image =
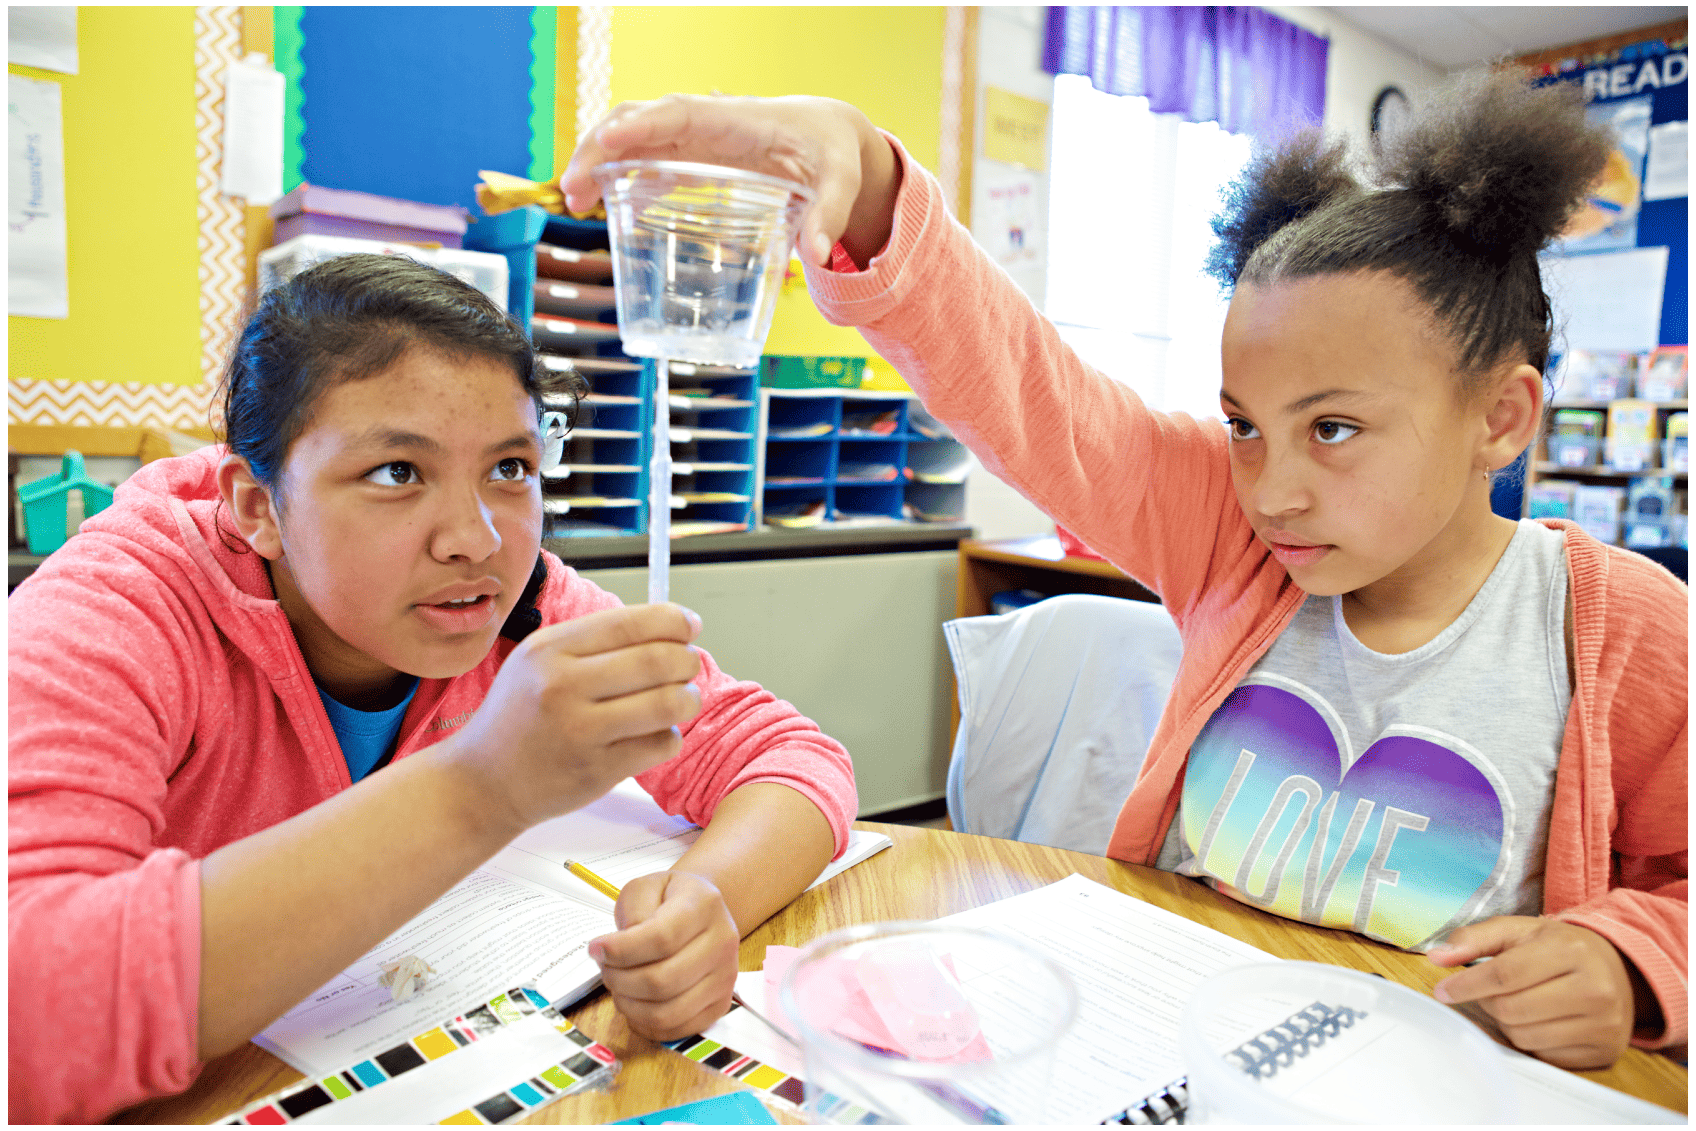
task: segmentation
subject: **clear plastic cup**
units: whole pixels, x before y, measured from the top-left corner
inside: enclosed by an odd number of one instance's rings
[[[1202,981],[1187,1004],[1180,1019],[1179,1046],[1188,1080],[1188,1122],[1219,1124],[1497,1124],[1515,1122],[1518,1104],[1513,1074],[1501,1050],[1467,1019],[1425,995],[1362,972],[1316,963],[1288,961],[1234,967]]]
[[[805,947],[785,974],[779,991],[780,1005],[800,1039],[805,1062],[803,1112],[812,1123],[984,1124],[1049,1122],[1048,1089],[1057,1047],[1077,1016],[1077,994],[1070,976],[1050,958],[1023,941],[990,931],[915,922],[889,922],[848,928],[822,937]],[[899,1044],[894,1054],[865,1039],[872,1036]]]
[[[728,167],[673,161],[622,161],[597,166],[592,173],[601,187],[607,213],[622,347],[629,355],[749,368],[758,365],[802,215],[815,197],[805,185]]]

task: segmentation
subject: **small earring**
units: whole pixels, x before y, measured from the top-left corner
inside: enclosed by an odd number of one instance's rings
[[[1485,481],[1489,481],[1491,474],[1491,470],[1486,466],[1483,470],[1482,476]]]

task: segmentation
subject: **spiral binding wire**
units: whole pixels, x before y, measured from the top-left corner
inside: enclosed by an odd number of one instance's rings
[[[1188,1105],[1188,1077],[1183,1077],[1145,1098],[1136,1105],[1103,1122],[1108,1124],[1141,1125],[1182,1124],[1186,1122],[1185,1115]]]
[[[1341,1029],[1352,1025],[1367,1014],[1347,1006],[1330,1007],[1316,1001],[1223,1056],[1253,1078],[1267,1079],[1339,1033]]]
[[[1267,1079],[1365,1016],[1365,1012],[1346,1006],[1332,1007],[1316,1001],[1224,1055],[1225,1059],[1254,1078]],[[1181,1077],[1102,1123],[1142,1126],[1184,1124],[1189,1101],[1187,1077]]]

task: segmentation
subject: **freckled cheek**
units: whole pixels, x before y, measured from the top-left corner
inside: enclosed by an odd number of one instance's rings
[[[539,491],[528,498],[509,500],[495,509],[494,522],[502,541],[502,551],[514,553],[528,560],[533,559],[541,543],[544,520]]]

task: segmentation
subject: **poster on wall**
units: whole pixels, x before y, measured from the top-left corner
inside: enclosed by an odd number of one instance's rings
[[[1581,256],[1546,255],[1540,260],[1544,280],[1565,349],[1635,353],[1648,353],[1660,343],[1658,335],[1669,255],[1666,246],[1624,249]]]
[[[1559,250],[1568,254],[1637,247],[1639,214],[1643,195],[1643,178],[1648,151],[1652,103],[1649,94],[1624,100],[1590,105],[1586,114],[1592,124],[1610,127],[1616,138],[1616,148],[1610,153],[1600,182],[1593,190],[1569,226]]]
[[[987,166],[986,162],[977,172],[981,185],[972,218],[973,236],[997,262],[1009,269],[1040,263],[1044,260],[1043,219],[1040,212],[1040,174],[1026,169],[1010,166]]]
[[[9,74],[9,234],[8,245],[9,269],[8,314],[61,319],[68,318],[68,297],[61,98],[60,85]]]
[[[1604,180],[1581,215],[1579,229],[1551,250],[1578,258],[1619,255],[1630,250],[1660,248],[1666,256],[1657,333],[1646,339],[1637,328],[1607,318],[1601,323],[1609,335],[1644,340],[1651,346],[1688,343],[1688,50],[1684,38],[1653,38],[1605,52],[1579,54],[1540,65],[1535,78],[1538,83],[1570,83],[1582,90],[1590,119],[1618,130],[1617,147],[1605,166]],[[1642,301],[1641,311],[1653,310],[1642,290],[1648,258],[1624,256],[1613,266],[1594,264],[1593,299],[1623,315],[1621,295],[1606,295],[1603,276],[1611,273]],[[1636,323],[1648,317],[1642,311],[1628,320]]]
[[[1644,179],[1644,201],[1650,201],[1684,198],[1688,196],[1688,121],[1669,121],[1651,127],[1649,133],[1650,144]]]

